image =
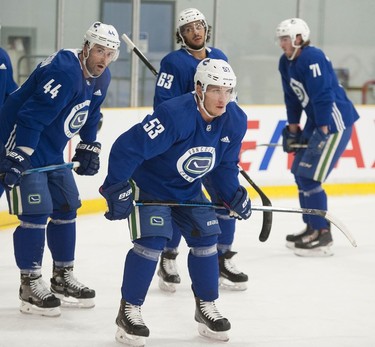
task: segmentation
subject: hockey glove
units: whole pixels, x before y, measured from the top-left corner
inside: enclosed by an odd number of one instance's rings
[[[92,176],[98,173],[100,167],[100,163],[99,156],[101,149],[101,144],[98,142],[87,144],[82,142],[78,143],[74,157],[72,158],[72,162],[77,161],[81,164],[79,167],[75,169],[76,173],[80,175],[88,175]]]
[[[251,202],[249,198],[246,190],[243,186],[239,186],[239,187],[234,197],[230,203],[224,203],[224,204],[230,211],[229,216],[240,220],[243,219],[248,219],[251,215],[252,211],[251,210]]]
[[[106,199],[108,207],[108,211],[103,215],[109,220],[119,220],[128,218],[132,211],[133,207],[133,199],[132,188],[128,182],[121,182],[104,189],[102,185],[99,190],[100,194]]]
[[[322,130],[320,128],[316,128],[313,133],[308,142],[307,151],[306,149],[305,155],[309,155],[314,156],[321,155],[324,149],[327,142],[329,136],[328,134],[324,134]]]
[[[297,129],[299,130],[295,133],[290,132],[288,126],[285,126],[282,132],[283,139],[282,140],[283,151],[289,153],[296,152],[297,148],[294,148],[293,145],[296,144],[300,143],[301,136],[302,132],[300,128]]]
[[[4,187],[5,189],[10,190],[16,185],[20,183],[19,182],[23,172],[31,167],[30,156],[21,150],[16,148],[8,152],[3,151],[1,155],[0,162],[0,182]]]

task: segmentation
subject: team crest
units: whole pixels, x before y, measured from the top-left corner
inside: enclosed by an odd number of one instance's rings
[[[64,129],[65,135],[69,138],[71,138],[78,133],[81,128],[82,128],[86,121],[88,116],[88,108],[90,104],[91,100],[87,100],[73,107],[67,118],[65,120],[64,125]]]
[[[203,176],[208,172],[212,170],[214,166],[216,156],[215,147],[208,147],[202,146],[192,148],[187,151],[181,156],[177,162],[177,169],[179,173],[183,178],[189,182],[192,182],[197,179]]]

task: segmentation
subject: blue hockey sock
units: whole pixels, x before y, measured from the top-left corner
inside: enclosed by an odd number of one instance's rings
[[[130,303],[134,305],[141,305],[143,304],[149,287],[155,271],[157,265],[157,261],[148,259],[137,254],[136,254],[132,248],[127,254],[126,259],[123,277],[123,281],[121,289],[122,297],[125,301]]]
[[[215,301],[218,297],[218,289],[219,271],[218,258],[216,249],[216,245],[203,248],[192,248],[188,255],[188,266],[189,272],[192,282],[192,287],[194,292],[197,297],[204,301]]]
[[[234,240],[234,237],[236,220],[232,218],[228,219],[229,218],[220,218],[220,216],[218,216],[219,225],[221,230],[221,234],[218,235],[218,250],[219,256],[226,252],[228,249],[229,251]]]
[[[166,239],[162,237],[146,237],[138,239],[134,242],[134,246],[127,254],[125,263],[122,286],[121,288],[122,298],[127,302],[134,305],[143,305],[149,287],[156,269],[157,263],[161,252],[164,248],[166,243]]]
[[[22,270],[40,271],[42,264],[44,250],[45,240],[45,225],[41,224],[29,224],[29,226],[21,222],[21,225],[17,227],[13,235],[14,249],[15,257],[17,266]]]
[[[47,240],[48,246],[51,252],[53,260],[56,262],[70,264],[74,261],[76,238],[76,224],[75,220],[76,216],[76,212],[72,211],[68,213],[54,213],[51,218],[47,226]]]
[[[303,177],[299,177],[300,187],[303,192],[305,208],[317,209],[327,211],[327,196],[320,182],[309,179]],[[307,215],[308,223],[313,229],[319,230],[328,227],[328,222],[322,217],[314,215]]]

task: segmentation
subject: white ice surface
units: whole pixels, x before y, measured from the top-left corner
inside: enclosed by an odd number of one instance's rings
[[[329,258],[303,258],[295,256],[285,245],[285,234],[300,231],[302,227],[301,215],[286,213],[274,213],[273,227],[269,240],[264,243],[258,241],[263,213],[254,211],[250,220],[238,222],[234,250],[240,252],[234,259],[237,267],[249,275],[248,290],[243,292],[221,291],[217,305],[222,314],[229,318],[232,324],[229,343],[210,342],[198,335],[194,315],[194,302],[186,266],[187,247],[185,243],[181,244],[178,260],[182,281],[175,294],[162,293],[158,288],[156,274],[143,307],[143,317],[151,332],[146,344],[150,347],[203,347],[207,346],[260,347],[374,347],[375,341],[375,196],[330,197],[329,212],[347,226],[357,241],[359,247],[353,248],[341,232],[333,227],[334,247],[334,256]],[[101,215],[79,216],[75,272],[78,279],[96,290],[96,307],[92,309],[62,309],[61,317],[51,318],[20,314],[18,307],[19,271],[15,264],[13,253],[12,230],[0,230],[0,347],[99,347],[122,346],[114,340],[116,327],[114,322],[119,305],[122,274],[125,255],[131,246],[125,221],[109,222]],[[51,262],[49,250],[46,246],[43,268],[43,276],[48,282],[51,272]],[[295,199],[275,199],[272,205],[287,207],[299,207]],[[253,204],[261,204],[254,199]]]

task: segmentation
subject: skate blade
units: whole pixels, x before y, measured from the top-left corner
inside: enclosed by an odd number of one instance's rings
[[[115,337],[117,342],[130,346],[139,347],[144,347],[146,342],[146,341],[145,337],[141,336],[134,335],[128,334],[122,329],[118,327]]]
[[[60,307],[46,308],[41,308],[27,302],[21,301],[20,308],[20,312],[27,314],[34,314],[49,317],[57,317],[61,315],[61,312]]]
[[[88,308],[92,308],[96,305],[95,304],[94,298],[83,299],[79,299],[72,297],[67,297],[61,294],[53,293],[56,297],[60,299],[62,308],[81,308],[85,309]]]
[[[163,291],[172,293],[176,292],[176,284],[174,283],[166,282],[161,278],[159,278],[159,280],[158,284],[159,288]]]
[[[219,285],[220,289],[222,289],[232,291],[243,291],[247,290],[247,283],[245,282],[233,282],[223,277],[220,277],[219,280]]]
[[[294,250],[294,254],[298,256],[305,257],[326,257],[333,256],[334,253],[332,251],[329,246],[324,246],[326,247],[320,247],[313,249],[307,249],[295,248]]]
[[[206,325],[202,323],[198,323],[198,331],[201,336],[214,340],[223,341],[225,342],[229,341],[229,337],[227,331],[214,331],[208,328]]]

